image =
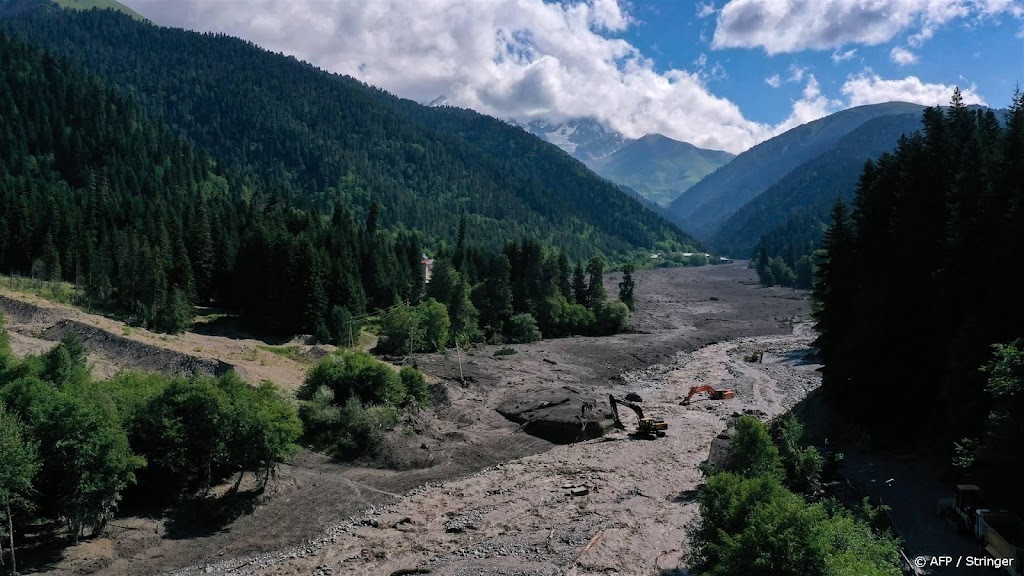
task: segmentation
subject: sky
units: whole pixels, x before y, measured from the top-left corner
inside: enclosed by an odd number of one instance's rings
[[[737,153],[798,125],[853,106],[890,101],[940,105],[948,103],[955,85],[968,103],[1007,107],[1017,86],[1024,84],[1024,0],[583,0],[140,0],[121,1],[158,24],[229,34],[424,103],[444,96],[446,103],[521,122],[591,117],[632,139],[655,132],[702,147]]]

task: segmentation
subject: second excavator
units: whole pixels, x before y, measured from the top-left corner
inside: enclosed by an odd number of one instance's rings
[[[665,431],[668,427],[668,423],[661,419],[645,417],[641,408],[635,404],[621,399],[616,398],[610,394],[609,399],[615,423],[619,428],[625,428],[619,417],[617,406],[622,405],[631,409],[636,413],[638,420],[637,428],[635,432],[638,435],[651,437],[652,436],[660,437],[665,436]]]
[[[706,393],[710,399],[715,400],[731,399],[735,397],[734,391],[730,389],[717,390],[708,385],[693,386],[681,404],[685,405],[689,404],[694,396],[702,392]]]

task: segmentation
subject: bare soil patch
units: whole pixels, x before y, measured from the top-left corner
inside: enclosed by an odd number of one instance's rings
[[[389,435],[388,446],[368,462],[345,466],[307,451],[280,469],[264,494],[254,496],[253,511],[217,528],[201,530],[167,516],[122,518],[113,523],[132,527],[66,550],[46,567],[55,574],[252,573],[287,574],[390,573],[404,568],[425,567],[438,574],[522,574],[651,573],[655,566],[676,567],[683,554],[683,527],[695,511],[687,496],[699,480],[698,466],[730,416],[745,409],[773,414],[793,404],[817,383],[812,364],[786,362],[805,348],[810,335],[803,326],[794,334],[793,319],[808,312],[805,292],[757,286],[754,271],[737,265],[641,271],[635,275],[637,308],[630,333],[600,338],[578,337],[511,346],[516,354],[493,356],[500,346],[481,346],[468,351],[414,356],[411,361],[443,386],[438,406],[409,415]],[[257,347],[265,342],[195,334],[167,338],[133,330],[125,338],[232,365],[251,381],[267,378],[293,389],[301,382],[306,366]],[[647,441],[612,429],[607,394],[639,393],[644,410],[671,423],[668,437]],[[23,351],[48,340],[44,331],[63,319],[77,320],[118,335],[124,327],[103,318],[84,321],[78,311],[32,303],[42,309],[8,322]],[[705,383],[735,388],[739,398],[729,402],[698,401],[688,407],[678,405],[692,384]],[[742,356],[767,347],[763,365],[747,364]],[[605,278],[609,293],[617,293],[617,274]],[[109,362],[131,367],[131,358],[115,358]],[[109,360],[87,346],[96,363]],[[623,420],[632,426],[633,415],[625,411]],[[586,496],[568,495],[586,488]]]

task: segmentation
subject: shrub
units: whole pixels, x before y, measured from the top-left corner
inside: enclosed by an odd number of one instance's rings
[[[520,313],[512,316],[507,326],[508,334],[508,341],[512,343],[527,343],[537,341],[541,339],[542,335],[533,316],[528,313]]]
[[[601,334],[614,334],[624,330],[629,318],[629,309],[625,304],[619,301],[604,301],[594,306],[594,312],[597,330]]]
[[[429,396],[429,387],[422,372],[413,368],[406,366],[401,369],[399,376],[405,389],[406,394],[413,397],[419,403],[425,403]]]
[[[422,349],[425,336],[422,325],[422,318],[420,312],[415,307],[400,306],[386,313],[381,320],[379,350],[384,353],[395,354],[408,354]]]

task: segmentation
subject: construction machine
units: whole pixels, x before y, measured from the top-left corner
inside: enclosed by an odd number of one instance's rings
[[[710,399],[715,400],[731,399],[735,397],[734,391],[730,389],[716,390],[709,385],[693,386],[681,404],[685,405],[689,404],[694,396],[702,392],[706,393]]]
[[[655,418],[645,417],[642,409],[637,405],[622,399],[618,399],[610,394],[609,399],[616,427],[625,428],[619,417],[617,406],[620,405],[630,408],[636,413],[638,420],[637,428],[635,433],[639,435],[661,437],[665,435],[664,431],[668,428],[668,424],[664,420]]]
[[[955,486],[955,495],[951,498],[941,498],[938,502],[937,511],[940,516],[944,517],[961,532],[973,532],[976,520],[976,512],[981,505],[981,490],[977,485],[969,484],[961,484]]]

